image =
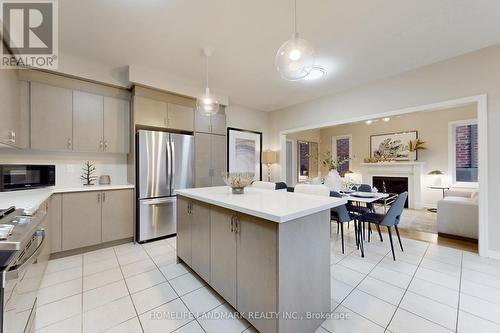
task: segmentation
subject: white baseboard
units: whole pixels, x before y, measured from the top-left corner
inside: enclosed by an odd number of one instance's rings
[[[490,250],[488,250],[488,257],[491,258],[500,260],[500,251]]]

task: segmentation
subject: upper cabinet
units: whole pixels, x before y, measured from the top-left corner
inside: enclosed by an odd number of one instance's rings
[[[112,97],[35,82],[31,82],[30,92],[31,100],[31,149],[58,151],[93,152],[129,153],[129,125],[130,113],[128,100]]]
[[[223,107],[221,107],[219,112],[212,116],[207,116],[203,115],[198,112],[195,112],[195,131],[197,132],[208,133],[213,134],[226,135],[226,118],[225,111]]]
[[[58,87],[36,82],[31,82],[31,149],[37,149],[67,151],[73,151],[73,93],[71,89]]]
[[[0,100],[2,101],[0,107],[0,115],[1,119],[0,124],[0,143],[12,146],[17,146],[21,122],[19,109],[20,107],[20,87],[17,75],[17,71],[13,70],[0,70]]]
[[[104,146],[103,139],[103,117],[104,113],[103,108],[103,96],[79,91],[73,91],[73,136],[74,140],[73,147],[75,151],[88,152],[93,152],[102,151]]]
[[[167,123],[169,128],[182,130],[189,131],[193,131],[194,126],[193,121],[194,123],[194,112],[193,108],[181,105],[170,103],[168,103],[168,109]]]
[[[193,131],[194,123],[194,111],[192,107],[171,103],[164,100],[135,95],[134,98],[134,111],[135,123],[138,125],[161,128],[166,128],[187,131]]]
[[[128,100],[110,97],[104,96],[103,141],[103,149],[105,152],[128,153],[130,145],[129,136],[130,112],[130,104]]]
[[[136,124],[147,126],[158,127],[167,127],[167,120],[168,116],[167,111],[167,103],[165,102],[140,96],[134,96],[134,112],[135,120]]]

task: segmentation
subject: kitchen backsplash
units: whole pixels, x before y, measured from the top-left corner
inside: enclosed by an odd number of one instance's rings
[[[16,151],[9,149],[0,149],[0,164],[52,164],[56,165],[56,187],[71,187],[83,185],[79,178],[82,173],[83,164],[87,161],[91,161],[95,163],[97,176],[105,174],[111,176],[111,184],[121,185],[127,183],[127,166],[126,155],[116,154],[108,154],[104,155],[98,154],[94,154],[72,153],[71,155],[62,153],[30,151]]]

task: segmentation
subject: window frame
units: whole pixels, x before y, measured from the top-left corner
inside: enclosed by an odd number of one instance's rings
[[[456,177],[456,128],[460,126],[478,125],[478,119],[464,119],[466,120],[452,121],[448,122],[448,173],[450,176],[452,186],[460,187],[465,188],[478,188],[479,182],[457,182]]]
[[[353,155],[352,140],[352,134],[347,134],[345,135],[333,136],[332,139],[332,156],[335,160],[336,159],[338,158],[337,151],[337,140],[344,139],[349,139],[349,154],[348,169],[352,171],[352,159]]]

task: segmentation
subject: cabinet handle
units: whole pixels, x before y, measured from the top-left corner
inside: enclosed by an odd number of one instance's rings
[[[164,125],[167,126],[168,126],[168,119],[166,118],[164,118]]]
[[[67,142],[67,148],[70,149],[72,148],[72,139],[68,139]]]
[[[99,146],[100,150],[104,150],[104,147],[103,142],[101,139],[99,142]]]
[[[231,230],[230,228],[231,232],[234,232],[234,216],[232,216],[231,219]]]
[[[106,198],[105,194],[107,193],[103,192],[102,193],[102,202],[104,203],[106,199]]]
[[[239,220],[237,216],[235,216],[235,233],[238,234],[239,232]]]
[[[98,193],[97,196],[97,202],[100,203],[101,201],[101,193]]]
[[[108,148],[108,143],[106,139],[104,142],[104,150],[106,151]]]

